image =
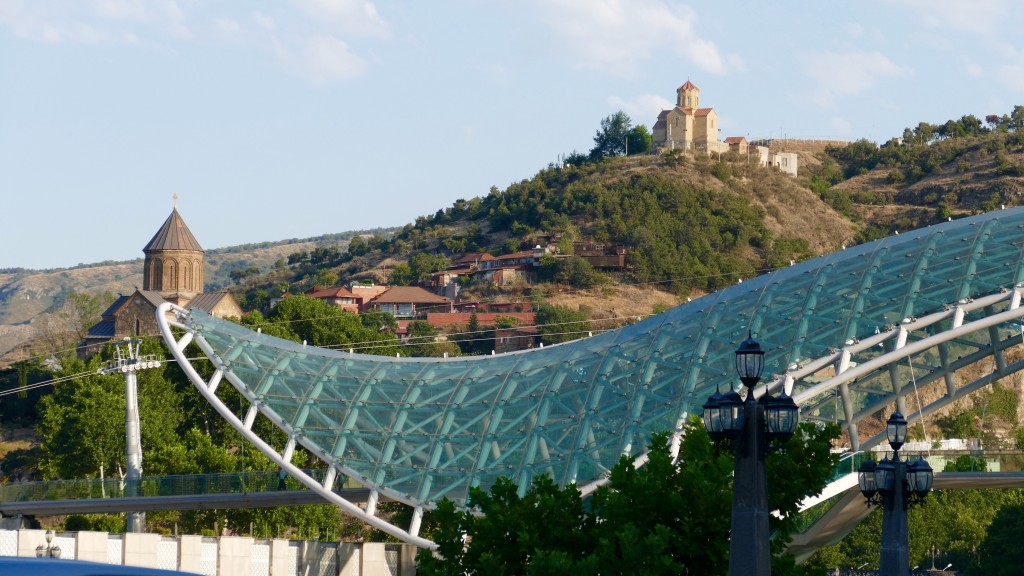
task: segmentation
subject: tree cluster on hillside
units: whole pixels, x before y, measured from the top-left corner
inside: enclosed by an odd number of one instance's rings
[[[886,170],[889,183],[899,186],[912,184],[932,175],[941,174],[952,165],[957,172],[962,173],[971,169],[974,163],[968,155],[973,149],[979,153],[974,156],[990,155],[994,158],[998,174],[1015,177],[1024,176],[1024,164],[1011,159],[1007,154],[1024,152],[1024,106],[1015,106],[1011,114],[986,116],[984,122],[973,115],[966,115],[957,120],[950,120],[942,124],[919,123],[916,127],[904,129],[902,137],[890,139],[881,146],[864,139],[842,146],[828,146],[825,151],[827,158],[838,163],[839,171],[827,164],[817,186],[821,192],[830,184],[878,169]],[[921,203],[928,205],[940,204],[946,212],[958,202],[964,203],[964,199],[953,194],[949,197],[922,198]],[[967,201],[967,208],[990,210],[1011,199],[1003,197],[992,199],[986,197],[978,201]]]
[[[530,487],[517,487],[511,479],[501,479],[487,491],[471,488],[468,510],[458,510],[448,501],[443,501],[425,522],[425,534],[440,545],[436,555],[425,549],[419,553],[417,571],[424,576],[601,574],[606,575],[633,575],[725,574],[728,562],[733,456],[713,446],[699,421],[692,421],[683,437],[678,460],[673,462],[665,434],[654,436],[646,465],[636,469],[629,457],[623,457],[610,473],[610,484],[599,488],[591,498],[583,499],[574,484],[560,489],[549,476],[536,477]],[[830,477],[834,459],[829,451],[831,440],[838,436],[837,426],[818,428],[804,423],[784,453],[773,453],[769,459],[770,478],[786,477],[787,481],[773,485],[769,505],[779,512],[771,516],[775,574],[796,573],[791,559],[781,554],[794,527],[795,509],[804,495],[818,493]]]
[[[645,125],[632,126],[632,121],[628,115],[621,110],[601,120],[599,129],[596,133],[594,139],[595,145],[585,159],[575,153],[570,155],[566,160],[572,164],[580,164],[584,161],[598,162],[608,157],[640,154],[648,152],[652,146],[652,136]]]

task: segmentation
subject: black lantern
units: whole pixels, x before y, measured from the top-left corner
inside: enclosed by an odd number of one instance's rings
[[[735,354],[736,368],[740,379],[746,387],[752,389],[760,381],[763,369],[765,352],[757,341],[749,337],[741,343]]]
[[[876,469],[876,461],[868,459],[863,461],[858,471],[858,482],[861,492],[869,501],[873,501],[877,493],[877,489],[875,473]]]
[[[919,499],[923,499],[931,490],[933,481],[933,470],[925,459],[919,459],[907,465],[906,477],[907,485],[912,493]]]
[[[889,494],[894,490],[895,484],[895,474],[896,466],[890,459],[886,457],[875,466],[875,485],[877,490],[883,494]]]
[[[906,439],[907,433],[907,421],[898,410],[887,419],[886,433],[888,441],[893,451],[899,451]]]
[[[764,401],[766,425],[768,430],[769,438],[785,443],[789,440],[796,431],[799,420],[799,409],[793,399],[784,391],[778,397],[770,398]]]
[[[733,438],[737,437],[742,430],[745,422],[743,400],[735,390],[731,389],[724,394],[719,402],[719,412],[721,416],[721,423],[722,433],[724,437]]]
[[[725,438],[725,434],[723,430],[721,408],[721,402],[724,396],[717,390],[712,396],[710,396],[703,406],[703,414],[704,426],[712,441],[718,441]]]

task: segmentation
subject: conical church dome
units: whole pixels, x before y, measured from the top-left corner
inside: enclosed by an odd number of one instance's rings
[[[204,288],[204,278],[203,267],[204,251],[189,229],[175,207],[170,215],[144,249],[145,256],[143,290],[159,292],[162,297],[180,303],[188,300],[197,294],[202,293]]]
[[[144,253],[161,250],[185,250],[203,252],[203,250],[187,226],[175,207],[165,222],[145,247]]]

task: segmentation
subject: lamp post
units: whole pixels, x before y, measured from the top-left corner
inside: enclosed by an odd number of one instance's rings
[[[732,441],[735,455],[730,545],[729,572],[730,576],[754,576],[771,575],[769,538],[769,511],[767,499],[766,456],[770,442],[786,443],[795,431],[799,420],[798,406],[784,391],[778,398],[765,393],[759,400],[754,397],[754,388],[760,381],[764,363],[764,351],[756,340],[749,336],[735,352],[736,367],[740,380],[747,389],[745,401],[733,388],[723,394],[719,391],[712,395],[703,406],[704,425],[713,441],[719,443]]]
[[[886,434],[893,453],[893,459],[885,458],[876,464],[873,460],[865,460],[858,471],[859,486],[869,505],[881,505],[883,509],[883,518],[879,572],[880,576],[905,576],[909,574],[909,533],[907,511],[910,506],[923,504],[933,482],[933,472],[927,461],[920,459],[908,463],[900,459],[899,452],[906,438],[907,422],[900,412],[896,411],[887,419]]]
[[[41,544],[36,547],[36,557],[42,557],[61,558],[61,550],[59,546],[51,544],[54,538],[54,533],[52,529],[45,532],[46,545]]]

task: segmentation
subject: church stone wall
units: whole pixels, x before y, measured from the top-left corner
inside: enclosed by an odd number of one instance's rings
[[[156,319],[156,308],[147,300],[137,294],[120,311],[115,320],[115,340],[126,336],[160,334]]]

